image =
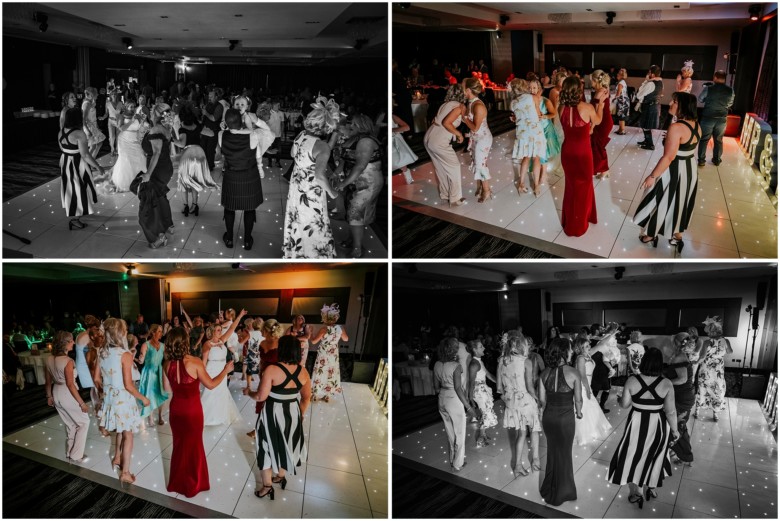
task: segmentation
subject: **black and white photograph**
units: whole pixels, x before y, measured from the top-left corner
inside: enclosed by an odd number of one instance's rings
[[[388,279],[387,264],[361,263],[17,263],[3,263],[3,518],[388,518]]]
[[[392,418],[393,518],[742,518],[777,519],[777,264],[764,262],[714,263],[438,263],[393,263]]]
[[[82,258],[315,259],[350,258],[387,258],[387,79],[388,3],[216,3],[51,2],[3,4],[3,245],[4,257]]]

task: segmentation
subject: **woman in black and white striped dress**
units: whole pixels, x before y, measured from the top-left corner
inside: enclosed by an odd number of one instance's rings
[[[256,400],[266,401],[256,423],[256,451],[257,463],[262,472],[262,488],[255,491],[255,496],[261,498],[268,496],[274,500],[274,482],[279,484],[285,490],[287,482],[286,475],[288,470],[295,474],[297,468],[306,457],[306,450],[303,432],[303,417],[310,403],[311,391],[309,374],[300,364],[301,354],[300,343],[297,338],[289,335],[279,339],[278,362],[264,370],[259,388],[256,392],[249,392],[248,388],[243,392]]]
[[[701,132],[697,122],[696,97],[685,92],[675,92],[670,103],[669,114],[677,117],[677,122],[671,125],[665,139],[664,154],[643,184],[645,191],[641,202],[635,213],[633,221],[643,227],[643,231],[639,238],[642,243],[652,243],[656,248],[658,240],[658,235],[671,236],[669,242],[679,254],[684,246],[682,234],[688,227],[695,204],[698,177],[695,153],[701,136]]]
[[[663,366],[663,355],[659,349],[649,348],[642,359],[639,369],[641,374],[632,376],[627,379],[620,401],[621,408],[632,407],[623,435],[611,460],[607,480],[616,485],[629,484],[630,492],[628,500],[642,508],[644,501],[659,497],[653,488],[661,486],[665,477],[671,476],[671,466],[668,447],[680,437],[677,427],[674,392],[672,382],[662,376]]]

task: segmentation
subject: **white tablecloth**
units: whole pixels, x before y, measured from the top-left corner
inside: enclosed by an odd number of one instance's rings
[[[32,353],[28,351],[29,352],[22,352],[18,354],[21,364],[26,367],[34,367],[37,385],[45,385],[45,373],[46,369],[45,360],[52,355],[48,352],[44,352],[38,355],[32,355]]]
[[[427,364],[423,365],[411,365],[407,362],[402,362],[394,365],[394,376],[407,376],[411,378],[412,394],[416,396],[431,395],[435,394],[433,383],[433,372],[429,369]]]
[[[413,127],[413,132],[418,133],[427,131],[428,126],[427,119],[427,114],[429,106],[426,100],[413,100],[412,103]]]

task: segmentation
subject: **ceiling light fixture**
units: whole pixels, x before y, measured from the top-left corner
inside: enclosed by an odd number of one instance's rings
[[[607,25],[611,25],[613,23],[615,16],[616,18],[616,14],[617,13],[609,11],[611,12],[607,12],[606,15],[607,16],[606,21]]]
[[[502,35],[501,31],[497,31],[496,34],[496,38],[499,39],[503,36]]]
[[[749,13],[751,22],[752,21],[756,21],[758,20],[761,13],[761,6],[758,4],[752,4],[749,8]]]
[[[231,51],[235,50],[236,46],[239,44],[240,40],[229,40],[229,50]]]
[[[501,14],[499,18],[500,23],[502,26],[506,26],[507,22],[510,20],[510,16],[505,14]]]
[[[127,37],[123,37],[121,40],[123,44],[129,50],[133,48],[133,43],[131,38]]]
[[[48,28],[48,14],[38,12],[34,14],[34,21],[39,23],[39,32],[46,32]]]
[[[621,280],[623,277],[624,273],[627,269],[624,267],[615,267],[614,269],[615,273],[614,276],[615,280]]]

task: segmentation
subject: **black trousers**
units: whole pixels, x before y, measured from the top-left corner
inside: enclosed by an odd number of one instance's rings
[[[251,236],[256,218],[256,210],[243,210],[244,227],[245,229],[244,236],[245,241]],[[236,211],[225,209],[224,212],[224,218],[227,232],[229,240],[233,240],[233,232],[234,228]]]
[[[215,164],[216,149],[218,144],[218,138],[215,132],[215,136],[206,136],[201,134],[200,139],[202,147],[205,153],[209,168],[213,171]]]

